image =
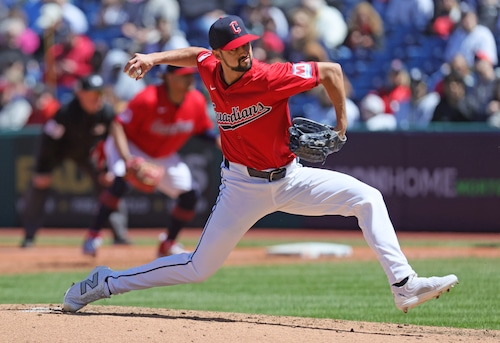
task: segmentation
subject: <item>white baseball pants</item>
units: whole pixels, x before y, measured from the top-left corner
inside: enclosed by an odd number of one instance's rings
[[[122,271],[114,271],[107,280],[112,295],[146,288],[204,281],[218,270],[243,236],[257,221],[266,215],[278,211],[295,214],[312,216],[331,215],[353,216],[357,217],[359,225],[368,244],[375,253],[387,277],[390,284],[400,281],[414,272],[401,250],[381,193],[372,187],[350,176],[330,170],[306,167],[294,161],[286,166],[287,174],[283,179],[271,182],[260,178],[250,177],[245,166],[231,163],[229,169],[221,164],[221,183],[218,197],[196,247],[193,252],[159,258],[150,263]]]

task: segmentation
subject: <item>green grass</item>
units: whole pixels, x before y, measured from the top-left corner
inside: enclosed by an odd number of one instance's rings
[[[238,247],[265,247],[273,245],[309,241],[344,244],[356,247],[367,247],[366,242],[361,238],[350,238],[336,237],[334,232],[329,238],[319,238],[314,236],[308,237],[306,233],[304,237],[297,237],[289,238],[285,236],[273,239],[257,238],[251,238],[245,237],[238,243]],[[447,240],[425,239],[418,239],[414,238],[408,239],[403,239],[399,239],[402,247],[453,247],[457,248],[464,247],[481,247],[500,248],[500,241],[474,240]],[[77,236],[65,236],[63,232],[59,235],[54,235],[46,236],[42,234],[37,237],[36,246],[77,246],[81,245],[85,232],[83,229],[81,235]],[[155,246],[158,241],[156,236],[136,236],[133,238],[135,246]],[[21,237],[10,236],[5,237],[1,237],[1,243],[7,246],[16,246],[21,242]],[[185,236],[181,235],[181,243],[187,246],[195,246],[199,237]],[[103,244],[111,244],[112,240],[110,236],[106,234]]]
[[[422,275],[439,275],[452,272],[459,276],[460,284],[440,299],[428,302],[404,314],[395,307],[384,273],[377,262],[355,262],[351,261],[317,262],[297,265],[224,267],[204,283],[156,288],[132,292],[96,302],[95,304],[202,310],[339,319],[480,329],[500,330],[500,296],[498,290],[500,283],[499,263],[498,259],[474,258],[412,260],[412,266]],[[72,281],[78,281],[87,274],[86,273],[49,273],[0,276],[0,304],[60,304],[65,291]]]

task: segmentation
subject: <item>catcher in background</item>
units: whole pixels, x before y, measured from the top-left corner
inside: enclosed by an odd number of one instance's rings
[[[45,203],[49,194],[52,178],[52,171],[66,159],[73,160],[79,168],[90,176],[94,184],[95,189],[100,192],[107,188],[112,181],[112,174],[108,174],[102,155],[102,144],[109,134],[111,124],[115,118],[115,113],[111,106],[104,102],[103,94],[104,84],[103,79],[98,74],[92,74],[79,80],[72,99],[58,110],[52,119],[48,120],[44,126],[37,152],[35,166],[31,182],[24,196],[24,207],[20,217],[23,222],[25,235],[20,247],[29,247],[33,245],[37,231],[43,223]],[[127,213],[124,204],[115,207],[109,221],[114,237],[114,244],[129,244],[130,242],[127,237]]]
[[[187,164],[183,162],[177,152],[185,144],[188,139],[194,135],[213,142],[218,141],[213,129],[213,123],[207,112],[206,100],[202,93],[195,89],[195,78],[196,68],[185,68],[169,66],[161,71],[162,83],[148,86],[132,98],[124,112],[119,114],[112,127],[112,136],[106,141],[105,148],[108,164],[115,177],[113,184],[100,199],[99,210],[89,230],[83,245],[84,254],[95,255],[100,241],[100,232],[110,213],[115,210],[119,201],[127,192],[131,186],[142,192],[151,192],[157,189],[177,202],[170,213],[166,236],[160,239],[158,250],[158,257],[183,252],[182,246],[175,241],[183,227],[192,220],[195,214],[195,207],[199,197],[199,192]]]
[[[218,270],[247,231],[261,218],[276,211],[299,215],[318,216],[332,215],[355,216],[367,243],[376,255],[385,274],[397,308],[406,311],[446,292],[459,281],[453,273],[442,277],[419,277],[411,266],[401,249],[382,195],[378,190],[348,175],[332,170],[303,166],[292,151],[302,142],[325,138],[326,149],[317,149],[320,145],[311,142],[310,158],[320,160],[330,152],[338,151],[345,142],[347,125],[342,67],[336,62],[265,63],[253,58],[251,42],[260,38],[248,33],[241,18],[237,16],[227,16],[214,21],[209,32],[211,51],[199,46],[147,54],[134,54],[123,70],[133,76],[140,67],[142,72],[135,78],[141,78],[156,64],[197,66],[202,80],[210,94],[216,115],[224,158],[221,168],[221,183],[219,194],[194,251],[160,258],[152,262],[125,270],[113,270],[104,266],[97,267],[83,280],[70,287],[63,298],[63,310],[74,312],[93,301],[130,291],[204,281]],[[289,98],[298,93],[312,89],[320,84],[324,86],[336,112],[335,134],[304,121],[295,122],[292,128],[288,106]],[[290,147],[291,133],[298,135]],[[335,282],[335,275],[331,275],[331,282]],[[367,293],[372,285],[366,284]]]

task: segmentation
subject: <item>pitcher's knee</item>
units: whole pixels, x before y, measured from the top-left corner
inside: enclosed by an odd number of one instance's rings
[[[198,262],[192,261],[190,265],[191,267],[191,281],[195,283],[200,283],[205,281],[210,277],[216,272],[218,268],[214,267],[210,268],[205,267],[207,266],[200,266]]]
[[[368,201],[372,203],[377,202],[384,202],[383,196],[381,192],[377,189],[373,187],[369,187],[366,192],[366,196],[367,200]]]
[[[197,283],[201,283],[205,281],[215,273],[215,272],[200,271],[194,273],[193,276],[192,282]]]
[[[355,207],[356,213],[357,211],[357,216],[362,215],[366,215],[367,211],[372,212],[375,208],[379,208],[381,205],[385,207],[385,204],[382,193],[378,189],[368,186],[363,191],[360,196],[360,199]]]

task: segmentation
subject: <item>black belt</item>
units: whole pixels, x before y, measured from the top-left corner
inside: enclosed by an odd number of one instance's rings
[[[279,168],[268,172],[264,171],[260,171],[252,168],[247,167],[248,174],[252,177],[256,177],[266,179],[270,182],[279,180],[285,177],[286,175],[286,168]],[[224,159],[224,163],[225,167],[229,169],[230,163],[225,157]]]

